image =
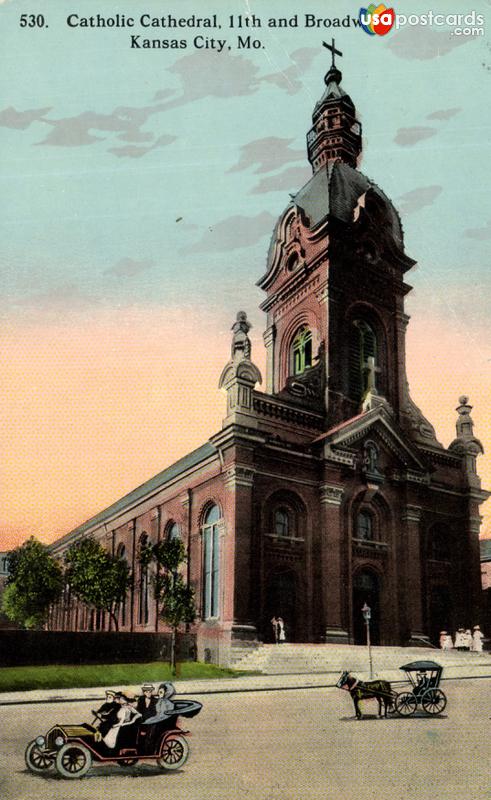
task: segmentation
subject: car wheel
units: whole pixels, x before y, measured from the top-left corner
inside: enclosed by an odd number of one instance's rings
[[[168,770],[177,770],[185,764],[189,755],[189,744],[184,736],[177,734],[173,734],[164,738],[160,750],[160,755],[157,759],[157,763],[160,768]]]
[[[89,750],[83,744],[67,743],[61,747],[56,756],[55,765],[57,770],[63,777],[70,778],[79,778],[86,774],[92,765],[92,756]]]
[[[31,771],[39,773],[44,772],[52,766],[55,759],[47,753],[43,747],[39,746],[34,739],[27,747],[25,753],[25,762],[27,766]]]

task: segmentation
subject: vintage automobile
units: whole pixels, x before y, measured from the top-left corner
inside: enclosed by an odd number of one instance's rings
[[[153,726],[135,724],[133,742],[126,741],[122,747],[110,748],[101,740],[96,727],[89,723],[74,725],[57,724],[50,729],[45,736],[39,736],[28,744],[25,753],[26,766],[33,772],[42,773],[53,767],[65,778],[80,778],[88,772],[94,762],[101,763],[116,763],[123,767],[131,766],[139,762],[155,762],[162,770],[177,770],[185,764],[189,755],[189,745],[186,738],[191,734],[178,726],[178,717],[193,717],[200,712],[202,705],[198,702],[190,700],[174,700],[175,714]]]

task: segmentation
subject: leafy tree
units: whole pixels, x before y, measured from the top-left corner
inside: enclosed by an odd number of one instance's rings
[[[60,598],[63,588],[63,577],[61,565],[48,553],[48,548],[34,537],[32,537],[23,544],[8,554],[9,575],[7,579],[7,585],[2,598],[2,610],[10,620],[17,623],[26,628],[40,628],[46,623],[50,606]]]
[[[117,632],[118,622],[117,614],[120,604],[124,599],[131,581],[129,569],[126,560],[113,556],[105,550],[101,544],[91,537],[87,537],[69,548],[65,556],[66,568],[66,579],[72,593],[86,605],[95,609],[106,611],[113,622]]]
[[[194,599],[194,593],[191,587],[187,586],[179,569],[187,559],[185,548],[181,539],[177,537],[158,542],[153,549],[154,556],[157,566],[157,570],[153,579],[156,602],[160,605],[160,616],[171,628],[170,667],[175,674],[176,668],[176,644],[179,628],[182,624],[194,622],[196,614]]]

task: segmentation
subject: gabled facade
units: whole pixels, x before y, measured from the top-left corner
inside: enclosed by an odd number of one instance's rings
[[[364,638],[362,607],[366,602],[372,608],[372,636],[375,644],[437,641],[439,630],[473,625],[479,617],[480,589],[479,546],[479,504],[489,495],[481,489],[475,460],[483,448],[474,436],[467,397],[459,398],[457,437],[447,450],[437,441],[434,429],[410,398],[405,365],[405,295],[411,290],[404,277],[415,262],[405,253],[401,220],[388,197],[356,168],[361,148],[361,129],[353,102],[341,87],[341,72],[333,65],[325,77],[326,89],[315,109],[306,145],[314,176],[294,196],[275,227],[260,288],[265,292],[267,369],[264,393],[255,388],[262,378],[252,359],[247,316],[240,311],[232,328],[232,353],[219,381],[228,399],[222,429],[203,446],[55,544],[52,551],[61,555],[69,544],[87,533],[103,539],[112,551],[129,560],[135,585],[120,615],[121,628],[136,631],[162,630],[151,601],[150,578],[138,565],[139,546],[169,535],[182,535],[188,548],[188,579],[195,589],[199,615],[195,626],[199,657],[226,663],[234,644],[271,639],[271,617],[282,616],[290,641],[361,642]],[[95,622],[81,618],[68,597],[65,611],[58,610],[58,626],[81,627]]]

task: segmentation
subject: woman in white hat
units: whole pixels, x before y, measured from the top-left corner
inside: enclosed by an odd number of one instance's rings
[[[479,625],[475,625],[473,629],[472,640],[472,648],[471,648],[473,652],[482,653],[483,651],[483,638],[484,638]]]

